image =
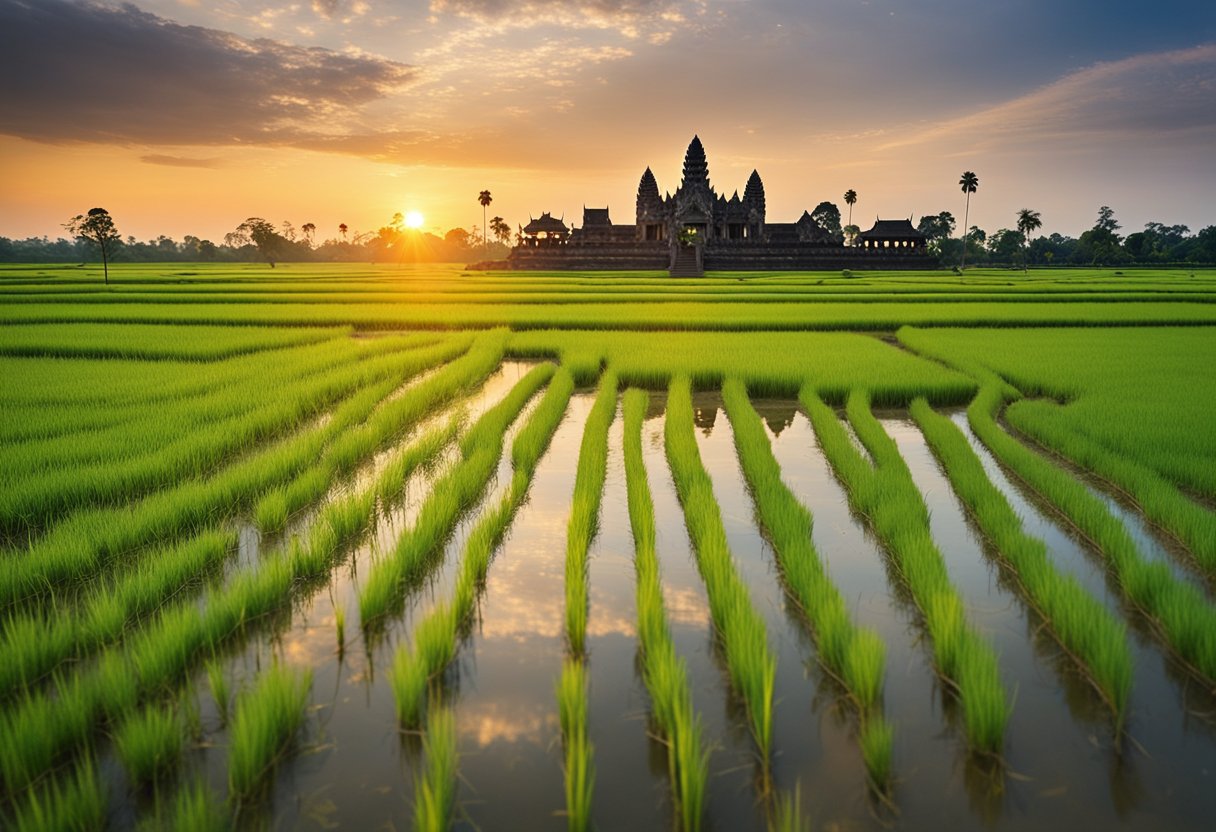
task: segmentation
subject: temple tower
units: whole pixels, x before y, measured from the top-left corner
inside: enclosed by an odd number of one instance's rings
[[[664,202],[658,191],[657,181],[648,166],[639,181],[636,206],[636,219],[639,241],[656,241],[666,238]]]
[[[694,135],[687,149],[683,165],[683,178],[681,184],[681,189],[700,186],[708,190],[710,188],[706,155],[702,144],[698,136]]]
[[[746,185],[743,200],[743,206],[747,213],[748,238],[758,240],[763,238],[766,209],[765,195],[763,183],[757,171],[753,170]]]
[[[710,239],[714,232],[714,207],[716,196],[709,182],[708,168],[705,152],[699,137],[695,134],[687,149],[683,166],[683,179],[674,196],[674,207],[668,232],[673,239],[685,229],[695,231],[703,241]]]

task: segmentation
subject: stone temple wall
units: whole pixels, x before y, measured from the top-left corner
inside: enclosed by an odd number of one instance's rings
[[[859,270],[893,270],[932,269],[937,265],[934,259],[922,253],[893,254],[839,246],[784,245],[773,243],[754,243],[743,245],[715,245],[711,243],[704,248],[704,268],[713,271],[794,271],[854,269]],[[670,263],[670,250],[667,242],[647,243],[633,242],[541,247],[516,247],[508,257],[509,268],[516,270],[668,270]]]

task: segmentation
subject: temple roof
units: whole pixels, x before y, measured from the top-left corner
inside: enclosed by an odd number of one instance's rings
[[[523,232],[526,234],[534,234],[542,232],[552,233],[559,232],[565,232],[569,230],[565,225],[563,221],[557,218],[553,218],[550,213],[545,212],[538,218],[531,219],[528,225],[524,227]]]
[[[607,207],[603,208],[590,208],[584,207],[583,216],[583,226],[606,226],[612,224],[609,215],[609,210]]]
[[[909,219],[889,220],[876,219],[874,226],[869,230],[861,232],[859,238],[896,239],[910,239],[923,240],[925,236],[914,228]]]

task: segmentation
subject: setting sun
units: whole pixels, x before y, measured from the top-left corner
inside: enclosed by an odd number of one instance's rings
[[[424,221],[424,217],[419,211],[411,210],[405,214],[405,223],[407,227],[416,229],[422,227]]]

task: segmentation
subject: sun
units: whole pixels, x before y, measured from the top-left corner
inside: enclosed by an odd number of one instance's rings
[[[414,210],[406,212],[405,219],[405,225],[410,228],[416,229],[422,227],[424,221],[424,217],[421,212]]]

